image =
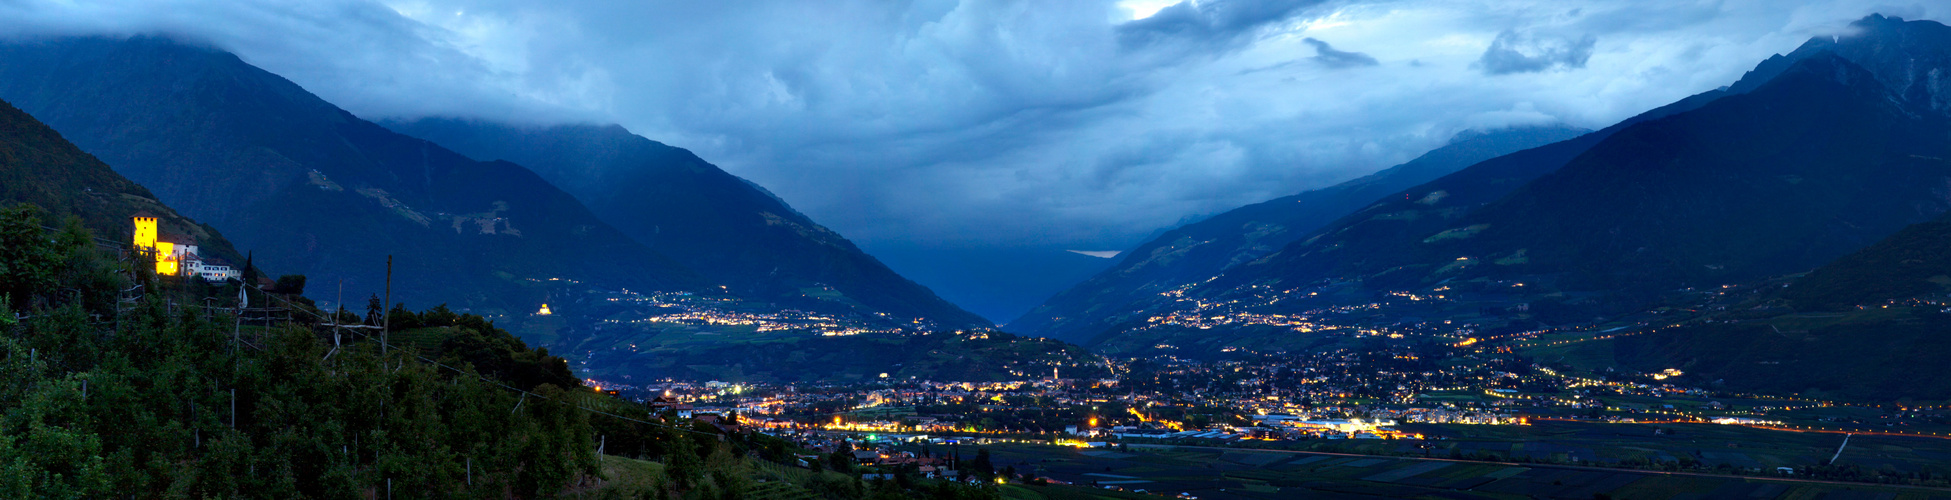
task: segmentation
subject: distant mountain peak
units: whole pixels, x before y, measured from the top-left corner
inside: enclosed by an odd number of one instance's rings
[[[1775,56],[1763,62],[1731,87],[1737,93],[1747,92],[1771,80],[1797,61],[1825,54],[1838,56],[1864,69],[1893,94],[1917,110],[1942,115],[1951,115],[1951,79],[1943,75],[1951,71],[1951,26],[1928,20],[1907,21],[1900,17],[1872,14],[1849,24],[1853,32],[1842,35],[1813,37],[1788,54]]]

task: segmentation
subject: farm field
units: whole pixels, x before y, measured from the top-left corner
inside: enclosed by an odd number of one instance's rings
[[[1062,483],[1045,486],[1013,485],[1005,491],[1013,498],[1132,498],[1129,493],[1188,495],[1205,499],[1429,497],[1434,498],[1646,498],[1951,498],[1949,490],[1727,476],[1684,474],[1541,464],[1350,455],[1327,453],[1147,445],[1131,445],[1127,450],[1087,449],[1043,445],[1007,444],[988,446],[998,467],[1008,466]]]

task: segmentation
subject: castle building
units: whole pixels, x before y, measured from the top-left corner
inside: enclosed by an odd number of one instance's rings
[[[156,274],[164,276],[196,276],[208,281],[222,281],[238,277],[242,274],[229,266],[207,261],[200,257],[197,245],[167,241],[160,236],[157,217],[139,214],[132,218],[134,226],[132,241],[134,247],[154,253]]]

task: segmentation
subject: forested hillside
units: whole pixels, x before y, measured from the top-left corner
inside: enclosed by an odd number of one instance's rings
[[[857,477],[835,472],[789,475],[762,461],[791,461],[790,448],[775,438],[683,420],[580,387],[562,359],[530,348],[483,318],[438,307],[418,313],[395,309],[391,314],[401,328],[384,346],[369,324],[383,316],[338,310],[339,329],[302,299],[247,288],[248,310],[240,316],[238,287],[151,274],[119,257],[124,250],[96,239],[76,218],[56,233],[43,229],[38,207],[17,205],[0,210],[0,498],[513,498],[744,498],[758,491],[826,498],[993,497],[993,490],[942,483],[880,483],[871,488]]]
[[[402,350],[383,354],[369,342],[335,348],[301,326],[269,328],[241,326],[224,307],[202,309],[191,304],[235,302],[235,292],[143,273],[142,266],[126,266],[75,223],[48,239],[33,209],[18,205],[0,214],[1,305],[36,303],[41,307],[0,310],[0,468],[0,494],[12,498],[96,498],[129,494],[144,498],[267,497],[357,497],[392,492],[414,497],[478,496],[501,491],[524,497],[548,495],[597,467],[586,414],[575,409],[564,392],[575,388],[546,383],[529,386],[538,397],[511,413],[521,395],[470,372],[444,372]],[[146,292],[126,303],[116,293],[136,285]],[[566,375],[559,358],[544,359]]]

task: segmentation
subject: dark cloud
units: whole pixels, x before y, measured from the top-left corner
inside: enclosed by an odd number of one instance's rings
[[[1487,74],[1498,75],[1518,73],[1539,72],[1560,67],[1571,69],[1583,68],[1593,52],[1597,39],[1589,34],[1576,40],[1564,37],[1536,36],[1521,34],[1513,30],[1507,30],[1500,33],[1475,65]]]
[[[1247,75],[1264,72],[1285,69],[1291,67],[1300,62],[1297,60],[1290,60],[1275,64],[1241,70],[1236,74],[1241,75]]]
[[[1327,67],[1338,69],[1363,66],[1374,66],[1380,64],[1375,58],[1363,53],[1336,50],[1326,42],[1310,37],[1302,41],[1313,47],[1317,53],[1313,60]]]
[[[1288,18],[1304,8],[1320,4],[1323,0],[1209,0],[1201,2],[1186,1],[1161,9],[1149,17],[1124,23],[1116,28],[1118,39],[1123,48],[1130,50],[1169,46],[1192,48],[1221,48],[1233,46],[1250,38],[1264,27]]]

